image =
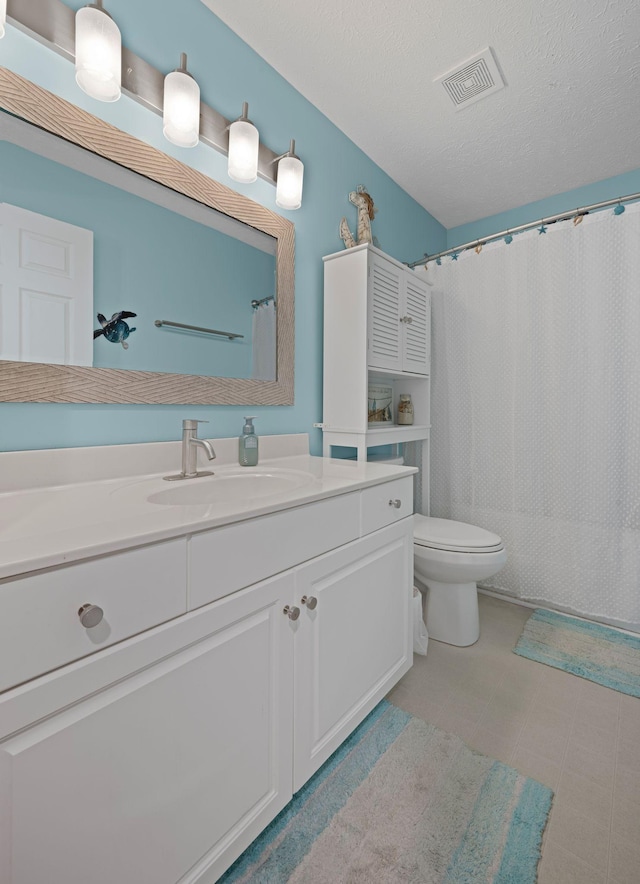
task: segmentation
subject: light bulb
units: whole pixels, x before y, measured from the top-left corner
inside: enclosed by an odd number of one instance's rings
[[[0,0],[0,40],[5,34],[6,10],[7,0]]]
[[[259,134],[257,128],[247,119],[248,109],[248,104],[244,102],[242,116],[230,125],[229,130],[228,174],[235,181],[245,183],[253,183],[257,178],[259,143]]]
[[[186,70],[186,55],[182,54],[180,68],[166,75],[164,82],[163,121],[163,134],[171,143],[184,147],[195,147],[199,141],[200,107],[200,89],[196,81]]]
[[[295,154],[295,141],[291,140],[290,151],[280,159],[278,165],[276,199],[276,206],[285,209],[294,210],[301,207],[304,168],[303,164]]]
[[[91,97],[107,102],[117,101],[121,94],[121,37],[119,29],[113,20],[102,7],[100,0],[95,4],[79,9],[76,14],[76,38],[75,49],[76,83]]]

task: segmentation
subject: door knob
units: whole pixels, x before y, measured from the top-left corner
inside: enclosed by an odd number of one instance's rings
[[[390,499],[388,503],[391,507],[398,509],[401,507],[401,500],[399,499]]]
[[[300,609],[296,606],[290,606],[288,605],[284,607],[283,612],[290,620],[294,621],[298,619],[300,615]]]
[[[306,595],[301,598],[301,604],[306,605],[309,610],[314,610],[317,606],[318,602],[317,598],[312,596],[308,597]]]
[[[86,628],[92,628],[98,625],[103,620],[104,612],[102,608],[96,605],[90,604],[85,604],[78,610],[78,614],[81,624]]]

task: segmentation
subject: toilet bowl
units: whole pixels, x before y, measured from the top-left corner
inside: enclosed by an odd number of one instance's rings
[[[479,639],[479,621],[476,583],[497,573],[507,561],[507,555],[500,536],[481,528],[450,520],[414,515],[414,571],[419,588],[426,588],[425,620],[430,638],[457,646],[469,646]]]

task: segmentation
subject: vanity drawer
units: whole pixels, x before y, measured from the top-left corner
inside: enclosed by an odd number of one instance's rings
[[[190,541],[190,565],[189,610],[197,608],[354,540],[359,537],[359,494],[355,492],[219,528],[193,536]]]
[[[186,539],[180,539],[37,573],[33,575],[0,582],[0,691],[99,650],[186,612]],[[77,613],[85,603],[98,606],[105,612],[101,622],[92,628],[84,628]]]
[[[413,476],[412,475],[367,488],[361,492],[361,532],[363,536],[384,527],[413,514]]]

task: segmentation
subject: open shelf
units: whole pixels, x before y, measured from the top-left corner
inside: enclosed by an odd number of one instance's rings
[[[369,427],[366,433],[367,445],[371,447],[379,445],[399,443],[420,440],[429,436],[430,427],[425,425],[417,425],[395,425],[380,427]]]

